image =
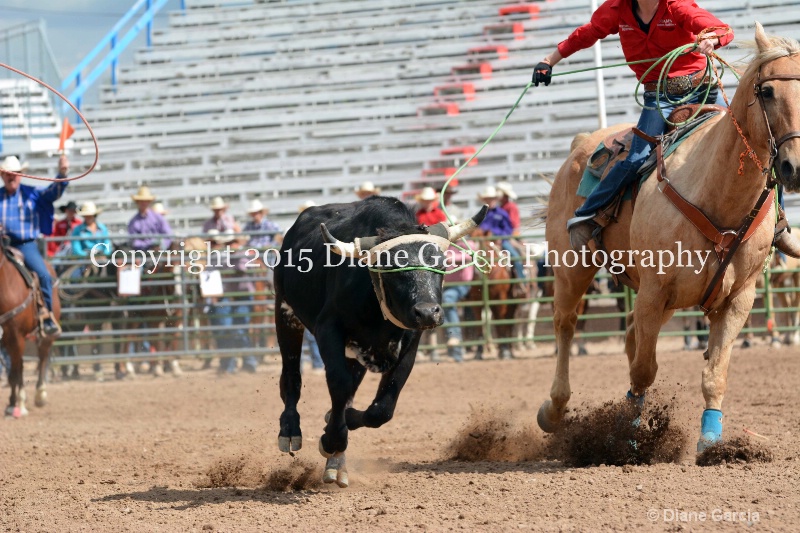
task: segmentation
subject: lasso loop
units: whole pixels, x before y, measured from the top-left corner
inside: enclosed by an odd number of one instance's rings
[[[83,115],[66,97],[57,90],[46,83],[28,74],[6,64],[0,62],[0,66],[25,77],[41,85],[54,93],[72,108],[86,126],[94,144],[95,152],[95,158],[89,169],[81,175],[75,177],[62,179],[34,176],[18,172],[4,171],[9,173],[36,180],[55,182],[66,182],[79,180],[92,172],[95,168],[99,159],[99,146],[95,135],[91,127],[86,119]]]

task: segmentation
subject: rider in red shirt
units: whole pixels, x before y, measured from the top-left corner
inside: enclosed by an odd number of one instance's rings
[[[606,0],[594,13],[589,23],[577,29],[535,67],[532,81],[537,86],[541,83],[549,85],[553,67],[561,60],[609,35],[618,33],[625,58],[630,61],[660,57],[680,46],[695,44],[698,34],[708,28],[715,28],[714,35],[700,41],[695,52],[680,56],[673,65],[666,88],[659,93],[654,86],[659,74],[659,69],[653,69],[646,79],[641,79],[651,62],[629,66],[645,85],[644,105],[637,127],[646,134],[655,137],[663,134],[666,126],[664,120],[675,107],[666,97],[674,101],[685,95],[694,88],[698,88],[695,96],[683,103],[710,103],[725,104],[715,85],[711,88],[707,98],[703,100],[705,85],[710,81],[703,75],[708,53],[731,42],[733,34],[729,27],[691,0]],[[650,152],[653,145],[635,135],[627,159],[617,163],[568,222],[571,244],[577,252],[597,235],[602,227],[595,219],[596,215],[614,199],[620,190],[637,180],[637,171]]]

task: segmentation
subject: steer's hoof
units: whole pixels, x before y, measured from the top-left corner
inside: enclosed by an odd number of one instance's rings
[[[278,440],[279,450],[284,453],[290,453],[298,451],[302,448],[302,436],[297,436],[289,437],[279,436]]]
[[[349,480],[345,462],[345,456],[344,452],[337,452],[328,458],[323,476],[323,482],[328,484],[335,482],[339,487],[344,488],[349,487]]]
[[[326,424],[329,423],[331,418],[332,410],[328,410],[324,416],[324,420]]]
[[[537,423],[542,430],[547,433],[554,433],[558,428],[560,424],[560,419],[553,420],[549,414],[553,409],[551,400],[546,400],[540,407],[537,416]]]
[[[322,443],[322,439],[320,437],[319,444],[319,451],[322,456],[327,459],[331,458],[334,454],[326,452],[324,448]]]

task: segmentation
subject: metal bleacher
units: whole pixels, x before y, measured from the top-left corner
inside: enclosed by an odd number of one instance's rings
[[[100,103],[83,109],[100,141],[100,167],[89,177],[70,186],[68,199],[93,201],[106,210],[102,219],[114,229],[126,223],[135,210],[129,196],[140,184],[148,184],[169,209],[173,226],[196,231],[209,214],[205,206],[217,194],[229,201],[232,213],[241,219],[247,201],[258,197],[271,209],[271,217],[286,228],[296,216],[298,206],[308,198],[320,203],[354,200],[353,187],[367,179],[394,196],[417,189],[439,167],[449,167],[443,148],[480,146],[500,122],[530,78],[531,67],[574,28],[590,18],[588,0],[521,2],[513,0],[416,0],[412,3],[318,0],[186,0],[186,11],[170,13],[169,26],[154,33],[152,47],[136,52],[133,63],[120,68],[117,85],[102,88]],[[592,72],[556,79],[549,88],[531,89],[495,139],[461,175],[457,203],[474,208],[478,189],[505,179],[518,189],[524,207],[549,189],[543,177],[559,168],[576,133],[597,128],[595,76]],[[738,39],[752,39],[752,22],[758,20],[774,33],[800,38],[800,0],[751,0],[746,3],[711,0],[701,4],[735,27]],[[619,67],[605,71],[608,123],[634,120],[639,111],[631,95],[636,82],[629,68]],[[82,129],[74,136],[73,167],[88,165],[94,154],[88,134]],[[55,173],[56,158],[31,154],[31,172],[47,175]],[[592,65],[592,51],[583,51],[557,67],[563,71]],[[602,44],[605,63],[623,61],[618,41],[611,37]],[[741,50],[725,50],[727,58],[740,58]],[[456,154],[450,166],[458,166],[465,156]],[[728,76],[725,87],[735,88],[733,76]]]

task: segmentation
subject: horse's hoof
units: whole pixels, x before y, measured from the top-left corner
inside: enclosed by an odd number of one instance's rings
[[[326,452],[323,446],[322,440],[320,437],[318,449],[320,453],[324,458],[329,459],[334,455],[334,454]]]
[[[548,413],[552,410],[552,400],[546,400],[540,407],[537,416],[537,423],[542,430],[547,433],[554,433],[558,428],[560,424],[560,419],[554,422]]]
[[[39,389],[41,390],[37,390],[35,398],[35,405],[38,407],[42,407],[46,406],[47,402],[47,391],[43,389]]]
[[[289,453],[293,452],[298,451],[302,448],[302,437],[300,436],[287,437],[279,436],[278,440],[279,450],[284,453]]]
[[[771,342],[771,348],[782,348],[782,344],[780,340],[779,340],[776,339]]]
[[[18,419],[28,415],[28,411],[24,406],[22,407],[18,406],[14,407],[9,406],[6,410],[6,416],[11,418]]]
[[[578,356],[584,356],[588,355],[588,352],[586,348],[582,345],[578,347]]]
[[[701,419],[701,436],[697,444],[697,452],[701,453],[706,449],[721,440],[723,428],[722,422],[723,414],[721,411],[714,409],[705,409]]]
[[[335,482],[339,487],[344,488],[349,487],[349,479],[345,463],[345,456],[344,452],[337,452],[328,458],[323,475],[323,482],[327,484]]]

